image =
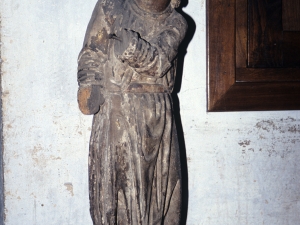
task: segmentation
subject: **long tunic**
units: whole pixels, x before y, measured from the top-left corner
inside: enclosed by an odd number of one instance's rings
[[[186,24],[183,18],[170,6],[161,14],[151,14],[143,11],[131,0],[99,0],[95,8],[86,35],[83,48],[79,56],[79,69],[85,67],[91,68],[96,72],[91,74],[83,81],[79,80],[79,86],[95,85],[100,89],[105,102],[100,106],[99,112],[94,115],[90,142],[89,167],[90,212],[94,225],[121,224],[128,225],[179,224],[181,207],[181,182],[179,152],[176,130],[172,113],[172,101],[170,95],[173,88],[175,77],[177,48],[184,36],[186,28]],[[109,38],[118,33],[124,28],[138,33],[141,43],[136,51],[135,58],[126,60],[126,52],[123,58],[118,57],[115,52],[116,40]]]

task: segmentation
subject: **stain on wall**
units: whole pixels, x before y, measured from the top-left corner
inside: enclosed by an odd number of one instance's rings
[[[73,190],[73,186],[72,183],[68,182],[63,185],[66,186],[67,191],[69,191],[70,195],[73,196],[74,196]]]

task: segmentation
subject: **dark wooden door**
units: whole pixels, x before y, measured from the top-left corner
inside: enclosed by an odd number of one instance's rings
[[[208,18],[208,111],[262,110],[275,110],[300,109],[300,0],[207,0]]]
[[[299,67],[300,65],[300,6],[300,0],[248,0],[248,59],[247,61],[248,67],[255,68],[278,68]]]

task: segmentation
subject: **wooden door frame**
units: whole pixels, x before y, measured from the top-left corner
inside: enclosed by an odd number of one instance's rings
[[[270,110],[300,110],[300,83],[299,78],[294,79],[299,70],[291,71],[293,69],[281,69],[277,70],[271,69],[266,69],[260,70],[249,68],[237,68],[236,61],[236,5],[241,0],[207,0],[207,109],[209,112],[218,111],[247,111]],[[270,81],[266,80],[264,75],[272,74],[272,70],[275,73],[284,74],[291,73],[282,80]],[[252,80],[242,79],[243,74],[252,75],[259,71],[258,79]]]

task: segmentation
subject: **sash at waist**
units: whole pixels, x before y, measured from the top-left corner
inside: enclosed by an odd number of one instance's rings
[[[169,91],[164,85],[160,84],[156,84],[138,83],[130,83],[126,88],[122,90],[119,88],[107,88],[106,90],[111,93],[117,92],[132,93],[168,93]]]
[[[125,92],[142,93],[165,93],[169,91],[163,86],[165,85],[157,84],[151,84],[137,83],[133,83],[129,85],[125,91]]]

